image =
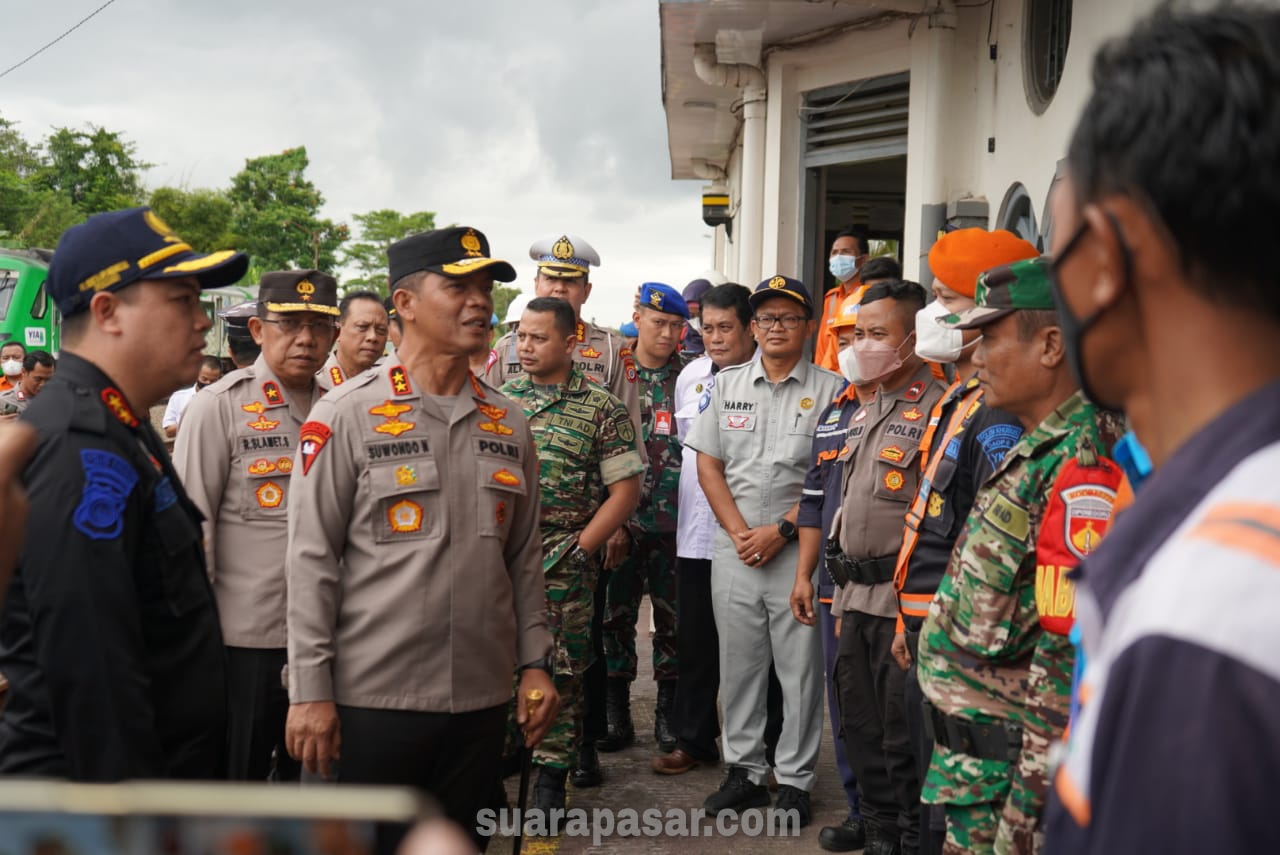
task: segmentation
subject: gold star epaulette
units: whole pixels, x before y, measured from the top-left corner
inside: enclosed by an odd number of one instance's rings
[[[101,399],[116,419],[128,427],[136,427],[140,424],[121,392],[113,387],[107,387],[101,391]]]
[[[412,389],[409,377],[407,372],[403,366],[397,365],[390,370],[389,377],[393,394],[399,396],[403,396],[412,394]]]
[[[262,388],[267,407],[283,406],[285,402],[277,383],[273,381],[268,381],[263,383]]]

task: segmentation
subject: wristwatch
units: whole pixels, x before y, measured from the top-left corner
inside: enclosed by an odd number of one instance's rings
[[[798,534],[797,525],[784,518],[778,521],[777,526],[780,535],[789,541],[794,540]]]
[[[575,544],[572,550],[569,552],[568,557],[571,561],[577,564],[584,564],[588,565],[592,563],[591,554],[586,551],[580,546]]]

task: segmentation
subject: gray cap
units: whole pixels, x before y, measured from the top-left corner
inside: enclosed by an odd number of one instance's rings
[[[530,257],[536,262],[541,273],[556,278],[574,278],[587,275],[589,267],[601,265],[599,255],[589,243],[578,236],[565,233],[536,241],[529,249]]]

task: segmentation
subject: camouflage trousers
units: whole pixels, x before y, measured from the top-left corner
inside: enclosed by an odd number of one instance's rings
[[[994,855],[1001,805],[997,803],[987,802],[975,804],[945,804],[946,828],[943,855]]]
[[[553,682],[561,701],[560,709],[550,729],[534,751],[533,763],[555,769],[568,769],[576,766],[583,727],[583,674],[593,661],[590,627],[596,583],[599,576],[598,566],[584,567],[575,563],[566,555],[546,572],[546,618],[553,640]],[[508,753],[513,754],[524,743],[516,723],[516,700],[513,696],[509,717]]]
[[[677,605],[675,567],[676,563],[676,534],[672,532],[640,533],[626,560],[613,571],[607,586],[607,607],[603,624],[605,653],[609,677],[634,681],[637,672],[636,629],[642,595],[647,592],[652,604],[655,628],[653,643],[653,667],[655,681],[677,680]]]

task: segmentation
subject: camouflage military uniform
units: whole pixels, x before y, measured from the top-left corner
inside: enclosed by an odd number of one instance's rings
[[[653,610],[655,629],[653,649],[654,678],[658,681],[677,680],[676,637],[677,613],[675,575],[677,510],[682,451],[674,420],[676,380],[686,360],[677,352],[659,369],[639,367],[642,435],[649,460],[637,510],[629,524],[635,542],[626,560],[609,576],[607,606],[604,624],[604,646],[609,677],[632,681],[636,678],[637,658],[634,646],[640,601],[647,588]]]
[[[1048,786],[1046,770],[1048,747],[1066,728],[1074,654],[1067,636],[1045,631],[1036,601],[1036,543],[1046,538],[1061,539],[1064,531],[1041,528],[1059,470],[1083,449],[1109,449],[1113,436],[1101,413],[1077,392],[1011,449],[979,493],[920,633],[917,669],[922,691],[938,712],[975,725],[1010,723],[1022,729],[1017,762],[973,757],[936,744],[922,793],[923,802],[945,805],[947,824],[944,853],[1033,852],[1040,837],[1038,825]],[[1068,512],[1065,533],[1070,537],[1072,520],[1109,520],[1113,505],[1082,509],[1074,516]]]
[[[565,770],[575,764],[582,724],[582,675],[592,660],[590,625],[598,568],[594,561],[578,563],[569,556],[577,537],[598,509],[606,494],[606,486],[641,473],[644,468],[636,451],[634,430],[622,403],[598,385],[587,380],[579,367],[574,366],[566,383],[553,389],[534,385],[527,375],[508,382],[501,391],[521,406],[529,422],[540,461],[539,479],[542,504],[541,531],[546,589],[547,622],[554,639],[554,681],[562,703],[557,719],[534,753],[534,762],[552,768]],[[513,706],[510,733],[515,736]]]

